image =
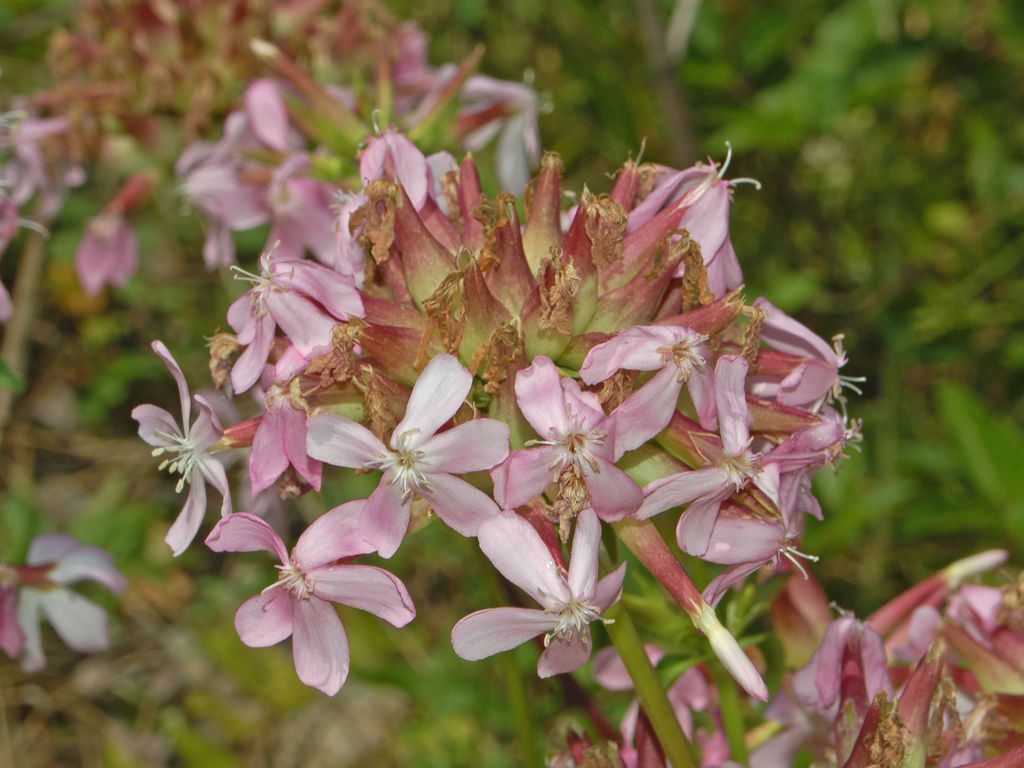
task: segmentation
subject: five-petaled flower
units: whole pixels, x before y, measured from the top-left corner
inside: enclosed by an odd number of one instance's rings
[[[459,656],[468,660],[478,660],[515,647],[543,633],[545,648],[538,662],[538,676],[546,677],[576,670],[589,659],[592,647],[589,623],[599,619],[620,598],[625,572],[625,563],[598,581],[598,559],[601,525],[593,510],[588,507],[578,515],[568,571],[562,571],[532,525],[514,512],[504,513],[481,526],[478,534],[481,549],[504,577],[527,592],[543,609],[509,607],[485,609],[464,617],[452,630],[453,647]]]
[[[392,573],[376,567],[345,562],[348,558],[372,552],[374,547],[361,538],[359,530],[364,501],[353,501],[322,515],[300,536],[290,556],[277,532],[262,520],[248,513],[235,513],[221,520],[206,539],[207,546],[218,552],[269,551],[280,559],[278,580],[242,605],[236,614],[235,625],[242,642],[252,647],[267,647],[292,637],[293,656],[297,674],[302,682],[329,695],[338,693],[349,672],[349,649],[347,635],[332,603],[343,604],[373,613],[397,627],[404,626],[415,617],[415,609],[405,586]]]

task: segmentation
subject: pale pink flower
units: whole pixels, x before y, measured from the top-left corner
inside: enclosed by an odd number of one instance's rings
[[[841,343],[841,336],[837,337],[832,347],[804,325],[791,318],[762,297],[754,303],[765,315],[760,337],[767,346],[784,353],[803,358],[803,362],[781,381],[755,380],[752,392],[760,397],[774,397],[780,404],[809,408],[817,412],[825,398],[840,398],[843,386],[860,392],[855,383],[864,379],[843,377],[838,373],[848,360]]]
[[[464,536],[475,536],[481,523],[499,512],[492,498],[455,475],[490,469],[508,456],[509,427],[504,423],[490,418],[473,419],[442,432],[437,432],[459,410],[472,385],[472,376],[453,355],[436,355],[419,376],[412,391],[404,419],[395,427],[387,446],[364,426],[345,418],[329,414],[317,414],[308,419],[307,455],[336,466],[383,471],[380,484],[366,502],[364,534],[385,558],[395,553],[407,530],[414,494],[423,497],[443,521]]]
[[[251,647],[268,647],[291,637],[296,672],[303,683],[332,696],[338,692],[348,676],[350,656],[347,635],[332,603],[343,604],[373,613],[397,627],[403,627],[415,617],[415,608],[403,583],[391,573],[380,568],[340,561],[373,551],[373,546],[361,539],[359,523],[365,501],[354,501],[336,508],[318,518],[299,538],[290,556],[277,532],[262,520],[248,513],[235,513],[221,520],[206,539],[207,545],[216,552],[268,551],[280,558],[278,581],[244,603],[236,613],[235,626],[243,643]]]
[[[528,593],[543,609],[509,607],[480,610],[463,618],[453,628],[452,641],[456,654],[467,660],[478,660],[515,647],[541,634],[545,634],[545,649],[538,662],[538,675],[543,678],[576,670],[589,659],[592,645],[589,623],[599,619],[620,597],[625,573],[625,563],[598,581],[598,560],[601,526],[594,512],[588,508],[578,514],[568,571],[562,571],[532,525],[514,513],[504,513],[480,526],[479,540],[482,551],[505,578]]]
[[[513,194],[521,194],[540,159],[540,141],[538,121],[539,103],[537,93],[527,84],[500,80],[482,75],[474,75],[465,82],[461,95],[466,104],[459,116],[459,122],[479,126],[464,138],[463,145],[476,153],[498,136],[495,158],[497,174],[503,188]]]
[[[386,178],[398,181],[404,189],[414,207],[419,210],[426,201],[429,183],[427,162],[422,152],[405,136],[392,129],[388,128],[376,136],[370,137],[365,148],[360,155],[360,175],[364,184],[377,179]]]
[[[267,246],[274,250],[276,259],[301,259],[306,248],[325,264],[333,263],[336,246],[336,213],[334,209],[335,189],[330,184],[310,178],[306,174],[310,167],[310,156],[304,153],[294,153],[275,170],[266,193],[272,223]]]
[[[320,490],[322,474],[322,462],[309,458],[306,452],[307,414],[305,410],[291,403],[288,390],[273,384],[265,397],[266,408],[254,437],[249,462],[251,493],[254,497],[277,481],[289,465],[316,490]]]
[[[706,345],[707,337],[686,327],[666,325],[635,326],[623,331],[608,341],[592,347],[579,371],[581,379],[590,386],[608,379],[619,370],[656,371],[655,375],[628,398],[619,409],[617,441],[626,451],[638,448],[665,428],[675,412],[682,387],[686,385],[705,429],[715,429],[715,402],[712,390],[712,376],[707,361],[709,354]]]
[[[306,358],[331,346],[333,327],[353,316],[363,316],[363,306],[358,292],[350,280],[328,268],[309,261],[276,258],[272,253],[264,253],[260,260],[261,272],[257,275],[235,267],[238,278],[252,282],[254,287],[233,303],[228,312],[228,321],[237,333],[237,342],[246,348],[233,367],[231,377],[234,393],[244,392],[259,380],[270,353],[276,330],[279,326],[300,355]]]
[[[351,216],[368,201],[362,193],[352,194],[338,192],[336,209],[337,213],[335,246],[333,258],[327,265],[350,280],[357,288],[362,288],[365,278],[365,266],[366,254],[358,236],[362,230],[353,233],[350,228]]]
[[[514,508],[522,505],[539,495],[565,471],[571,471],[585,486],[590,504],[603,520],[619,519],[637,509],[643,498],[641,490],[629,476],[615,465],[626,449],[618,443],[615,416],[606,416],[596,394],[582,391],[573,379],[561,376],[553,362],[545,356],[537,356],[531,365],[517,374],[515,388],[519,409],[540,438],[527,443],[528,447],[512,452],[507,461],[492,472],[495,488],[495,497],[503,507]]]
[[[209,452],[224,434],[219,420],[208,402],[200,395],[194,397],[200,412],[195,422],[191,422],[191,397],[181,369],[162,341],[153,341],[152,348],[168,367],[178,386],[182,415],[181,427],[164,408],[148,404],[136,406],[131,415],[139,424],[139,435],[146,442],[155,447],[152,455],[163,458],[159,468],[180,476],[175,490],[180,493],[187,483],[189,491],[185,504],[165,538],[176,556],[181,554],[195,537],[206,511],[207,501],[206,483],[212,485],[223,497],[221,516],[231,513],[230,492],[223,464]]]
[[[89,223],[75,256],[75,267],[80,282],[87,295],[97,295],[106,284],[122,287],[138,268],[138,240],[133,230],[123,216],[107,212],[94,218]]]
[[[290,142],[289,119],[285,102],[275,81],[265,78],[253,81],[246,90],[244,98],[245,112],[252,132],[261,143],[278,152],[287,153],[291,150]]]
[[[65,587],[83,580],[96,581],[119,595],[128,584],[114,565],[108,553],[98,548],[83,545],[67,535],[51,534],[37,537],[31,544],[27,559],[27,566],[37,571],[46,571],[32,580],[36,586],[21,585],[17,608],[19,626],[24,638],[22,667],[27,671],[36,671],[43,668],[46,662],[41,635],[41,615],[45,616],[61,638],[73,650],[83,653],[97,652],[108,648],[109,642],[106,611],[96,604]]]
[[[701,556],[707,551],[722,502],[753,481],[775,501],[778,497],[778,468],[761,460],[762,456],[752,451],[749,429],[750,418],[743,385],[749,365],[741,356],[723,355],[716,364],[714,385],[716,408],[722,444],[722,454],[712,466],[683,472],[651,482],[644,488],[645,500],[635,515],[642,520],[676,506],[689,505],[678,521],[677,534],[680,547],[690,554]]]

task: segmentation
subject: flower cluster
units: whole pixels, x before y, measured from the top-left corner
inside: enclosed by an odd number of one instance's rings
[[[192,148],[187,162],[189,195],[224,229],[270,221],[275,245],[262,256],[258,273],[235,269],[251,286],[227,313],[234,334],[217,334],[210,345],[215,382],[229,395],[254,394],[262,412],[223,429],[204,399],[199,419],[190,426],[190,400],[181,372],[160,343],[154,345],[180,382],[184,426],[153,405],[136,408],[141,434],[190,498],[167,540],[179,554],[198,532],[207,482],[224,498],[221,521],[207,541],[216,550],[266,549],[279,555],[281,578],[270,592],[241,608],[236,622],[244,642],[262,646],[292,635],[297,669],[302,680],[331,693],[340,688],[348,663],[342,632],[328,616],[330,601],[364,607],[401,626],[414,611],[400,582],[374,569],[380,603],[357,603],[336,583],[355,555],[391,557],[413,531],[435,516],[461,536],[474,537],[497,570],[541,606],[484,609],[458,622],[451,637],[457,654],[475,660],[543,635],[542,676],[574,670],[591,656],[591,623],[604,618],[623,590],[624,563],[599,578],[601,528],[610,524],[663,582],[743,688],[758,698],[768,698],[760,674],[712,608],[726,591],[763,566],[805,573],[813,558],[798,547],[806,516],[822,516],[809,485],[814,470],[837,463],[858,428],[846,422],[841,375],[846,355],[763,299],[747,304],[727,222],[735,182],[723,178],[727,165],[702,164],[680,171],[628,162],[608,195],[583,190],[572,210],[562,210],[562,163],[555,154],[545,154],[522,221],[513,195],[485,196],[474,159],[424,155],[392,126],[368,140],[358,158],[364,187],[335,208],[325,185],[309,176],[315,159],[297,146],[284,84],[259,80],[246,93],[246,112],[232,117],[222,143]],[[220,451],[249,447],[250,510],[275,482],[282,498],[320,489],[326,464],[380,477],[368,499],[331,512],[304,532],[290,557],[272,529],[251,514],[233,514]],[[647,519],[672,513],[677,519],[677,543],[689,554],[730,566],[700,595],[673,556],[656,566],[664,544]],[[274,172],[240,160],[272,154],[286,158]],[[313,635],[333,641],[313,649],[306,621],[323,628]]]

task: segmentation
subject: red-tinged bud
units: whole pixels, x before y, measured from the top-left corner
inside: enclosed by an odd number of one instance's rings
[[[485,238],[484,255],[480,261],[490,264],[485,269],[485,278],[494,295],[501,301],[513,316],[520,317],[527,299],[535,292],[537,284],[525,256],[519,219],[515,206],[515,199],[509,195],[499,193],[489,221],[485,226]]]
[[[107,214],[123,215],[129,213],[144,204],[148,199],[156,183],[155,172],[146,172],[133,175],[123,184],[109,204],[104,209]]]
[[[602,294],[597,302],[597,307],[586,330],[590,332],[613,332],[636,325],[646,324],[652,319],[672,280],[676,268],[683,258],[683,252],[673,246],[666,251],[655,251],[647,265],[626,284],[616,289]]]
[[[907,768],[924,765],[928,752],[929,728],[934,699],[943,675],[944,663],[942,659],[944,648],[941,643],[936,643],[918,663],[905,684],[899,698],[897,712],[899,720],[906,729],[909,739],[905,741],[906,751],[903,764]],[[940,711],[935,713],[941,718],[944,713]],[[941,730],[942,722],[939,720],[937,724]]]
[[[50,574],[59,563],[54,562],[40,565],[26,565],[4,566],[14,571],[13,582],[21,586],[33,587],[39,589],[45,589],[57,586],[50,578]],[[5,581],[11,581],[8,577]]]
[[[699,423],[692,420],[677,411],[673,416],[668,426],[655,438],[657,443],[671,455],[690,467],[695,468],[706,466],[723,455],[721,441],[718,436],[703,429]]]
[[[456,227],[429,195],[417,213],[426,228],[435,239],[446,249],[451,253],[456,252],[463,246],[463,241]]]
[[[734,322],[744,307],[742,289],[737,289],[716,300],[712,303],[689,311],[671,315],[657,320],[655,325],[668,325],[686,327],[710,337],[720,334]]]
[[[467,153],[461,164],[459,171],[458,200],[463,227],[462,236],[463,243],[474,252],[478,252],[484,248],[484,229],[476,214],[482,199],[482,187],[475,159],[471,153]]]
[[[495,333],[511,321],[512,317],[503,304],[493,295],[486,282],[479,265],[475,260],[465,270],[463,278],[463,304],[465,316],[465,330],[460,347],[460,354],[465,364],[471,364],[481,350],[485,349]]]
[[[806,577],[800,574],[793,574],[788,580],[785,588],[771,604],[772,626],[783,647],[787,668],[797,669],[808,663],[820,644],[832,619],[832,614],[827,596],[814,576]]]
[[[891,635],[889,645],[896,640],[897,629],[904,629],[915,609],[923,605],[938,606],[950,592],[967,579],[996,567],[1006,560],[1008,553],[1004,550],[988,550],[952,563],[938,573],[915,585],[891,600],[871,615],[866,622],[884,637]]]
[[[776,402],[747,395],[746,399],[751,420],[750,427],[751,432],[763,433],[781,436],[791,435],[798,430],[817,425],[821,423],[821,419],[809,411],[804,409],[781,405]]]
[[[429,324],[423,315],[407,304],[401,304],[360,292],[360,297],[363,303],[364,311],[364,319],[367,323],[418,329],[422,332],[427,330]]]
[[[616,177],[616,182],[609,196],[628,212],[635,205],[641,179],[640,169],[637,163],[631,160],[626,162]]]
[[[231,449],[251,447],[255,434],[261,422],[262,417],[257,417],[229,426],[225,428],[220,442],[225,449]]]
[[[394,212],[394,237],[411,298],[421,310],[424,303],[437,289],[445,278],[454,270],[456,265],[449,251],[434,238],[426,227],[403,189],[389,182],[377,181],[367,187],[368,205],[374,204],[374,184],[390,184],[398,196]]]
[[[437,335],[428,330],[424,332],[411,328],[374,324],[368,324],[360,333],[360,344],[364,355],[372,360],[395,381],[411,386],[418,379],[421,366],[432,357],[445,351]]]
[[[620,289],[634,279],[636,275],[654,263],[660,249],[666,248],[665,241],[677,228],[686,210],[689,206],[688,196],[684,196],[681,200],[657,214],[654,218],[626,236],[623,248],[623,258],[613,263],[603,272],[601,290],[606,293]]]
[[[966,665],[974,674],[985,693],[1005,693],[1019,695],[1024,693],[1024,666],[1015,666],[1013,662],[982,646],[955,622],[948,620],[943,624],[942,636],[953,650],[962,657]]]
[[[531,358],[543,355],[556,360],[568,345],[574,335],[577,298],[581,293],[583,282],[572,261],[563,254],[557,246],[546,261],[542,264],[537,286],[533,294],[527,298],[522,311],[522,324],[527,355]]]
[[[561,178],[564,167],[560,157],[556,153],[546,152],[541,159],[541,169],[536,180],[523,235],[523,246],[527,262],[533,275],[539,275],[545,261],[550,259],[552,248],[561,245],[562,237],[560,220],[561,210]]]
[[[885,693],[879,693],[867,709],[862,724],[858,724],[856,717],[850,717],[852,712],[842,711],[836,727],[840,755],[850,753],[842,768],[876,768],[876,766],[904,766],[905,748],[903,743],[904,729],[896,716],[896,704],[888,699]],[[859,730],[854,741],[851,730],[859,725]],[[844,749],[843,744],[853,740],[852,748]]]

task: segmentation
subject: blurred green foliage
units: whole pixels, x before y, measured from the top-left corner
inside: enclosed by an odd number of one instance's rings
[[[783,0],[767,5],[727,1],[701,4],[685,56],[666,71],[684,120],[674,122],[651,64],[652,38],[638,24],[646,7],[665,29],[676,4],[662,0],[507,0],[393,0],[395,13],[417,19],[430,34],[432,61],[459,60],[481,42],[487,47],[482,72],[516,80],[528,70],[554,109],[540,118],[544,143],[567,163],[567,189],[607,190],[610,174],[630,155],[675,165],[724,154],[727,139],[734,148],[732,175],[758,178],[764,188],[737,187],[731,228],[751,296],[764,295],[826,336],[843,331],[851,362],[846,372],[867,377],[864,396],[850,399],[851,416],[864,419],[864,443],[835,475],[824,471],[816,484],[827,520],[810,524],[804,548],[823,557],[816,569],[839,604],[863,613],[948,562],[985,547],[1007,546],[1019,565],[1024,551],[1024,250],[1024,6],[987,0]],[[102,699],[107,710],[134,723],[106,730],[98,751],[106,765],[163,765],[159,743],[151,749],[138,733],[158,733],[186,765],[292,764],[253,757],[281,748],[265,727],[276,719],[298,732],[350,716],[371,742],[373,716],[351,714],[369,695],[359,684],[399,693],[378,703],[399,732],[384,729],[385,757],[357,757],[353,765],[519,765],[502,659],[470,665],[455,658],[446,637],[457,617],[494,603],[487,585],[466,573],[475,549],[431,525],[392,561],[422,609],[415,625],[400,633],[351,610],[344,615],[353,646],[353,680],[333,705],[296,683],[286,647],[254,651],[239,644],[229,620],[237,604],[266,584],[271,565],[260,555],[217,558],[197,548],[173,561],[160,539],[181,502],[134,436],[129,411],[136,402],[175,403],[169,377],[146,346],[154,336],[166,340],[196,388],[207,382],[201,340],[223,325],[227,302],[241,290],[225,275],[206,275],[199,262],[202,235],[194,217],[183,217],[169,178],[157,212],[138,222],[143,246],[143,270],[126,289],[92,303],[79,294],[70,264],[84,222],[107,201],[115,182],[101,168],[55,223],[30,385],[3,472],[6,490],[0,509],[0,556],[18,558],[39,528],[61,528],[110,549],[136,583],[114,640],[136,656]],[[71,4],[21,2],[0,7],[0,95],[46,83],[41,66],[46,34],[73,10]],[[525,646],[509,657],[523,682],[540,744],[564,726],[565,692],[534,677],[536,650]],[[634,572],[629,583],[638,623],[660,627],[663,637],[684,648],[693,630],[661,615],[654,587]],[[772,586],[735,597],[734,621],[756,614]],[[16,247],[4,259],[1,276],[9,286],[18,261]],[[618,715],[626,698],[600,693],[599,703]],[[54,669],[73,669],[73,657],[53,647]],[[302,500],[297,511],[309,520],[325,501]],[[262,242],[259,233],[240,245],[250,259]],[[687,660],[671,656],[664,665],[677,672]],[[19,385],[0,370],[0,387]],[[161,682],[170,663],[177,683]],[[68,755],[66,744],[40,757]]]

